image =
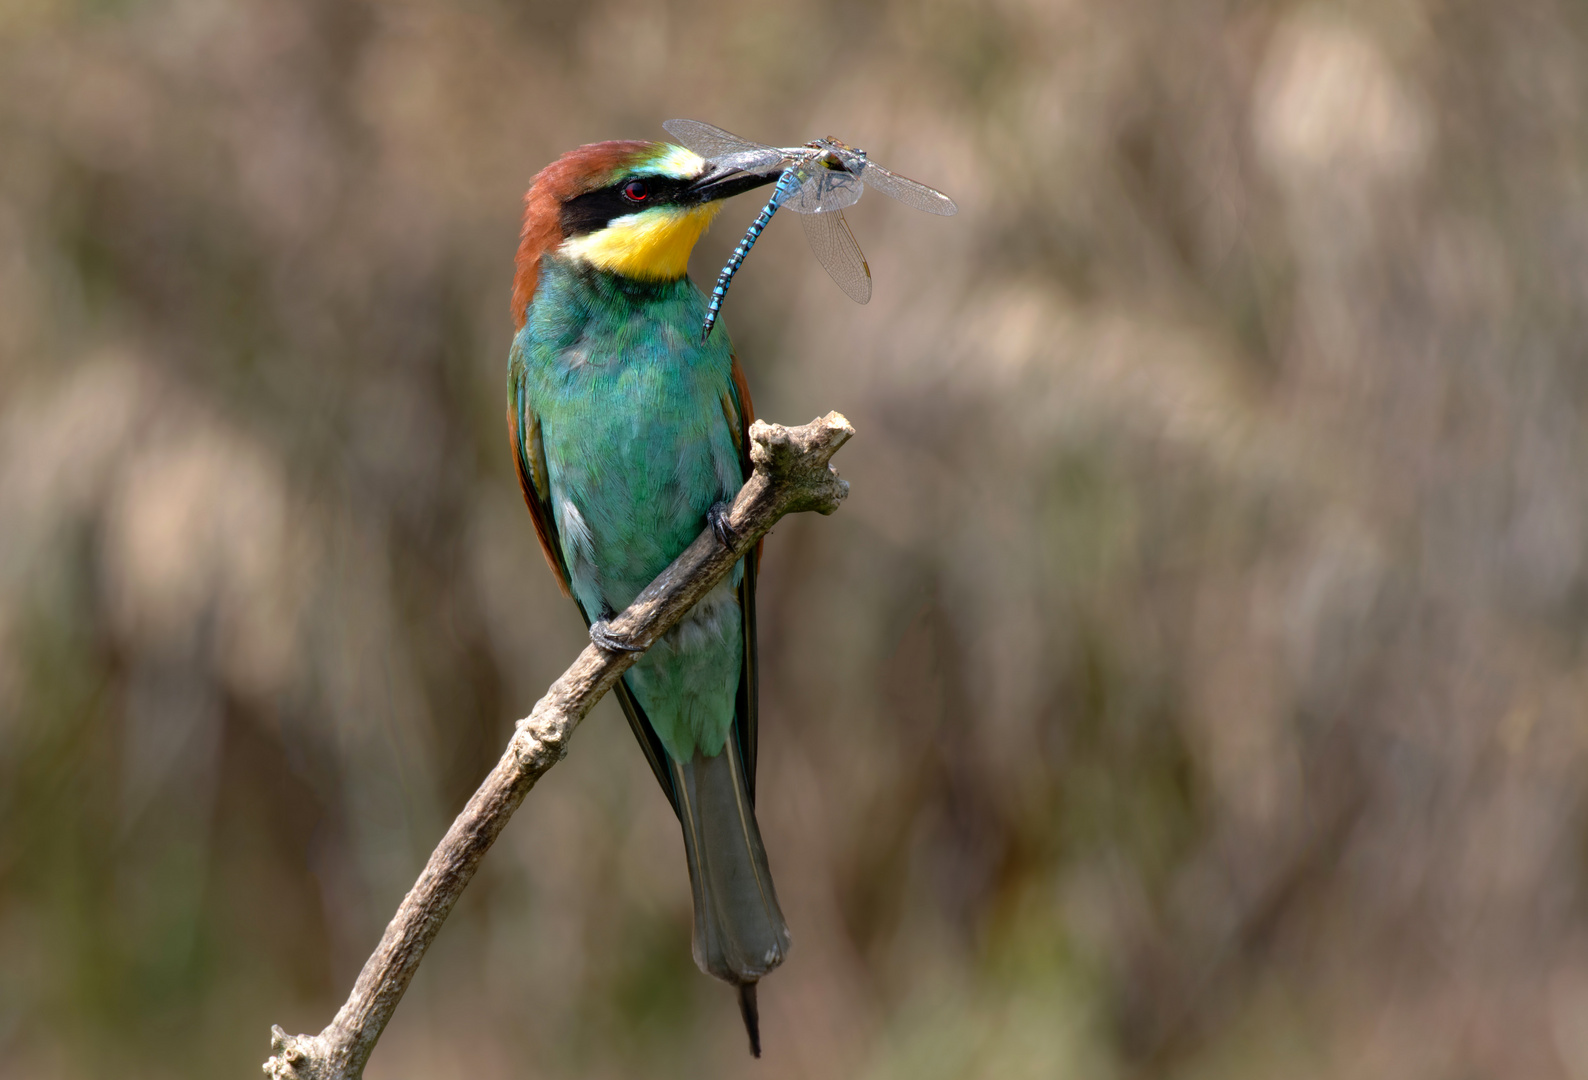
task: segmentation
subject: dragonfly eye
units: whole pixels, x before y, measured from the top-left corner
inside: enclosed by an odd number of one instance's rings
[[[648,186],[641,180],[630,180],[623,189],[623,195],[629,200],[637,203],[646,201],[649,196]]]

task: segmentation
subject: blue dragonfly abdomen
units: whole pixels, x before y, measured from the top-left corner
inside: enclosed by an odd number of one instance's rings
[[[705,341],[710,335],[733,277],[781,204],[799,188],[801,183],[797,169],[790,168],[783,171],[771,196],[759,215],[749,227],[720,273],[712,292],[702,330],[701,341]]]

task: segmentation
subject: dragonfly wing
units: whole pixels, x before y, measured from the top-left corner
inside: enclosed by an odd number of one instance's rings
[[[854,204],[860,197],[864,189],[861,177],[841,170],[827,168],[818,164],[807,164],[797,171],[803,183],[794,194],[784,201],[783,205],[806,215],[826,214]]]
[[[711,157],[754,150],[764,150],[772,148],[742,138],[715,126],[691,119],[671,119],[663,123],[663,128],[676,138],[686,147],[705,157]]]
[[[957,213],[957,206],[949,197],[925,185],[893,173],[867,160],[860,177],[866,185],[913,208],[941,216],[950,216]]]
[[[839,287],[855,302],[865,305],[871,297],[872,285],[869,268],[859,246],[841,212],[836,210],[829,213],[807,213],[800,217],[808,242],[819,261]]]
[[[724,130],[700,121],[685,119],[673,119],[664,122],[663,127],[685,147],[714,162],[747,171],[757,171],[780,164],[785,158],[784,151],[744,139]]]

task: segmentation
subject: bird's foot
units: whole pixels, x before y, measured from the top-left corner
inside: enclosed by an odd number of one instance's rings
[[[732,549],[739,540],[739,536],[728,520],[731,507],[727,501],[719,501],[711,506],[706,515],[708,523],[721,544],[726,548]]]
[[[603,619],[591,624],[589,630],[590,639],[598,647],[609,652],[643,652],[645,648],[634,644],[622,637],[612,633],[609,629],[609,620]]]

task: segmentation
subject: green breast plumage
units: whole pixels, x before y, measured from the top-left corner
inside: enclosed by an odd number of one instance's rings
[[[698,337],[705,300],[691,281],[641,282],[547,258],[526,324],[514,344],[509,388],[538,418],[550,505],[571,590],[591,621],[621,610],[702,530],[709,506],[736,493],[744,477],[723,401],[731,392],[731,354],[721,333],[703,344]],[[627,680],[671,754],[687,759],[692,750],[719,751],[733,715],[742,653],[735,575],[633,669]]]

